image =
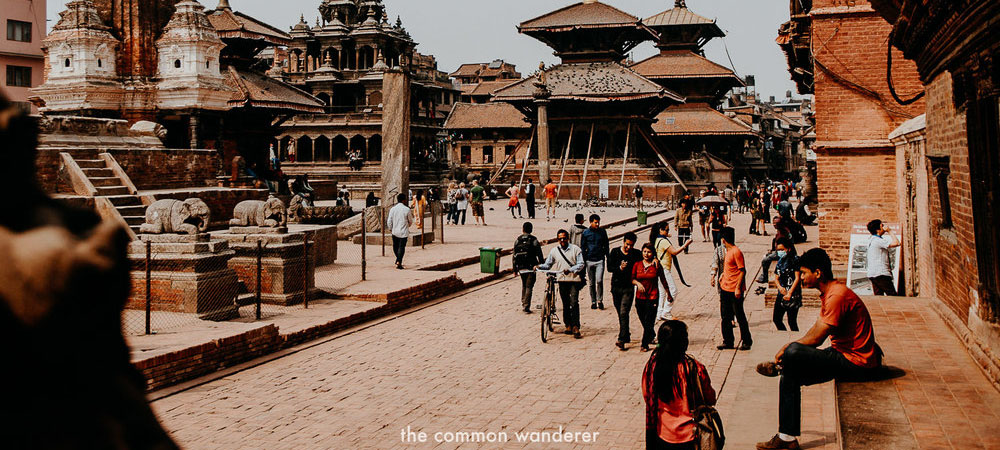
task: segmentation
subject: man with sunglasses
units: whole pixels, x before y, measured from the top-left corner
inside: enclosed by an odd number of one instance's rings
[[[565,334],[573,334],[576,339],[582,338],[580,330],[579,292],[583,284],[582,272],[585,264],[582,250],[578,246],[571,243],[568,231],[562,229],[557,232],[558,245],[552,249],[544,263],[536,267],[536,269],[557,271],[561,273],[557,278],[559,294],[563,304],[564,320],[566,327]]]

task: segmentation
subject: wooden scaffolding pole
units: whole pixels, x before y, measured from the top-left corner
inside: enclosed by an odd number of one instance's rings
[[[581,181],[580,188],[580,198],[581,205],[578,205],[578,208],[582,207],[583,194],[589,167],[589,163],[592,147],[594,132],[596,123],[592,123],[588,145],[583,176]]]
[[[661,149],[655,141],[655,139],[651,136],[641,127],[637,127],[639,132],[646,141],[651,147],[654,152],[664,166],[664,170],[674,177],[674,178],[682,187],[686,191],[688,188],[676,172],[663,155]]]
[[[487,185],[491,185],[503,172],[506,168],[511,162],[516,160],[516,156],[519,150],[527,138],[525,138],[520,140],[513,153],[506,157],[504,162],[498,170],[490,179]],[[534,132],[535,128],[532,125],[531,132],[531,140],[528,147],[529,151],[534,142]]]
[[[630,137],[632,125],[633,124],[629,123],[627,129],[627,133],[626,138],[624,155],[620,182],[618,199],[619,203],[622,200],[624,185],[625,172],[627,163],[627,159],[629,155],[630,145]]]
[[[571,127],[568,141],[563,155],[561,173],[558,185],[557,186],[557,200],[559,196],[558,194],[561,190],[561,188],[564,178],[566,167],[575,129],[575,123],[571,123]]]
[[[522,170],[518,184],[518,188],[520,189],[520,187],[523,183],[524,178],[529,159],[530,158],[531,148],[534,143],[535,137],[535,133],[532,136],[532,141],[527,148],[522,167]],[[516,155],[516,151],[513,153]]]

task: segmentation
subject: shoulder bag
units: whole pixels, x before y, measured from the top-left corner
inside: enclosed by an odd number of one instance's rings
[[[687,357],[687,385],[689,406],[694,422],[695,447],[699,450],[720,450],[724,448],[725,438],[721,417],[715,407],[706,404],[700,378],[698,374],[697,365],[692,358]]]
[[[571,262],[564,253],[561,248],[557,244],[556,248],[559,253],[567,264],[571,267],[575,265],[575,263]],[[573,273],[580,278],[579,285],[581,288],[586,285],[586,278],[578,273]]]

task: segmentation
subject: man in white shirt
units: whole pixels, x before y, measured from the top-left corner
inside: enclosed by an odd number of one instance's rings
[[[387,216],[386,226],[391,232],[393,243],[393,251],[396,258],[396,269],[403,269],[402,262],[409,235],[409,227],[413,224],[413,219],[410,208],[407,205],[407,194],[401,193],[397,195],[397,204],[391,208]]]
[[[902,244],[885,225],[881,220],[876,219],[868,223],[867,227],[872,235],[869,241],[867,251],[867,274],[872,286],[874,295],[896,296],[897,294],[893,280],[890,262],[890,249],[898,247]],[[884,235],[888,234],[888,238]]]
[[[583,282],[583,278],[580,274],[585,266],[582,250],[576,245],[570,243],[569,232],[565,230],[558,230],[557,235],[558,245],[552,249],[544,263],[535,268],[542,270],[551,270],[561,272],[557,279],[558,290],[563,304],[564,320],[566,327],[565,334],[573,334],[576,339],[582,338],[580,328],[579,291]]]

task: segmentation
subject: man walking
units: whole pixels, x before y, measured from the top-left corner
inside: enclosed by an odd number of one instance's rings
[[[590,294],[592,301],[591,309],[604,309],[603,298],[603,283],[605,267],[605,259],[609,252],[609,239],[606,231],[600,227],[600,215],[592,214],[589,218],[591,226],[582,233],[580,246],[583,252],[586,268],[586,278],[590,279]]]
[[[533,183],[531,178],[527,178],[527,184],[524,188],[526,198],[526,206],[529,219],[535,219],[535,203],[536,187]]]
[[[532,235],[533,225],[529,222],[525,222],[522,227],[522,233],[515,242],[513,248],[513,267],[514,273],[519,274],[522,282],[522,294],[521,298],[523,311],[530,314],[531,312],[530,306],[532,293],[536,280],[536,274],[533,268],[542,263],[543,259],[541,247],[540,243],[537,238]]]
[[[667,286],[662,285],[663,281],[660,281],[659,291],[659,303],[657,313],[657,318],[661,320],[672,320],[672,307],[677,298],[678,292],[671,273],[673,257],[679,254],[688,248],[693,241],[689,240],[683,245],[679,247],[674,247],[669,239],[670,229],[669,224],[664,223],[654,226],[654,230],[657,234],[654,242],[655,255],[663,270]]]
[[[393,244],[393,251],[396,258],[396,269],[403,269],[402,262],[409,236],[409,228],[413,223],[413,219],[410,208],[407,205],[407,193],[399,193],[397,196],[397,204],[392,207],[387,215],[386,226],[391,232]]]
[[[611,250],[607,259],[608,271],[612,273],[611,286],[611,294],[619,319],[619,334],[615,345],[624,352],[630,340],[629,316],[634,300],[634,288],[631,275],[634,264],[642,259],[641,252],[633,247],[637,241],[637,236],[631,232],[624,234],[622,246]]]
[[[694,202],[689,192],[685,192],[684,197],[679,201],[679,206],[675,214],[675,222],[677,229],[679,245],[683,245],[691,239],[692,219]],[[687,248],[684,253],[688,253]]]
[[[890,249],[898,247],[902,244],[880,219],[876,219],[868,223],[867,227],[871,235],[867,250],[867,274],[872,286],[874,295],[896,296],[897,292],[894,285],[890,263]],[[890,239],[885,238],[886,233]]]
[[[546,205],[546,221],[555,218],[556,214],[556,200],[558,187],[550,177],[544,187],[544,193]]]
[[[570,228],[569,232],[570,238],[570,243],[579,247],[581,244],[582,235],[586,228],[583,224],[584,224],[584,215],[580,213],[577,213],[574,218],[574,225]]]
[[[481,225],[486,225],[483,206],[484,194],[485,189],[479,185],[479,180],[475,178],[472,182],[472,187],[470,190],[470,195],[471,199],[470,204],[472,208],[474,218],[476,225],[483,224]]]
[[[716,347],[721,350],[734,348],[734,336],[731,324],[735,316],[740,329],[740,335],[742,342],[739,350],[751,350],[752,340],[746,315],[744,310],[746,269],[743,253],[734,243],[735,239],[735,230],[731,227],[724,227],[721,233],[723,244],[726,248],[722,276],[719,282],[721,290],[721,329],[724,342]]]
[[[581,249],[569,242],[569,232],[565,230],[558,230],[557,235],[558,245],[551,250],[544,263],[538,266],[537,269],[558,271],[557,283],[560,297],[563,303],[564,319],[566,326],[565,334],[573,334],[576,339],[583,338],[580,329],[580,314],[578,301],[579,291],[583,280],[580,274],[585,266]]]
[[[643,203],[643,193],[644,195],[643,189],[639,183],[637,182],[633,191],[633,193],[637,210],[642,211]]]
[[[797,438],[800,434],[801,408],[801,386],[812,385],[839,378],[864,379],[882,365],[882,352],[876,342],[870,315],[863,301],[848,287],[834,280],[830,258],[824,250],[815,247],[798,258],[803,288],[817,288],[821,294],[821,305],[820,316],[810,330],[801,338],[784,346],[776,355],[774,361],[763,362],[757,366],[758,373],[770,377],[781,375],[779,387],[779,422],[778,433],[768,441],[756,444],[757,450],[800,450]],[[829,337],[831,347],[821,350],[817,348]]]

